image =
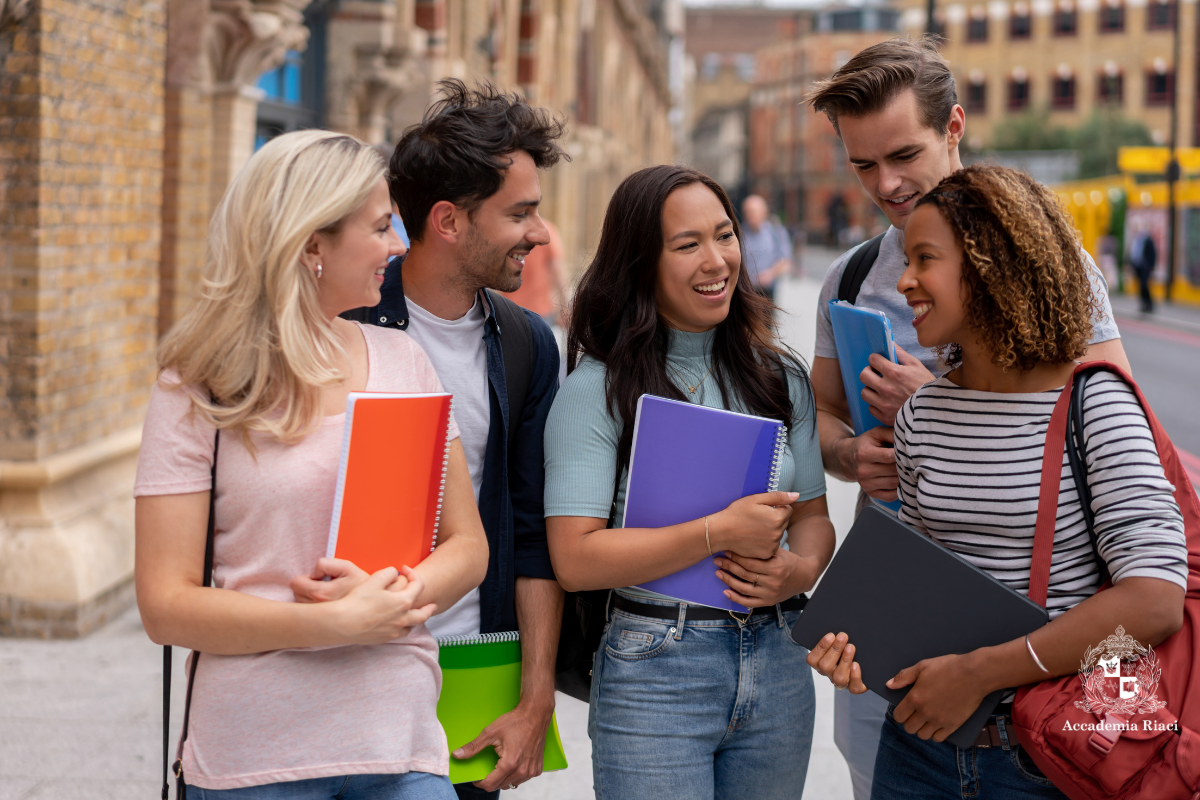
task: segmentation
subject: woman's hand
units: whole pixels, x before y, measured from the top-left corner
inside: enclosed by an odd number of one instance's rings
[[[436,605],[431,603],[419,608],[413,606],[424,588],[424,583],[419,574],[405,565],[399,573],[391,566],[373,574],[364,582],[350,590],[343,598],[327,605],[335,612],[334,624],[340,637],[349,644],[380,644],[407,636],[411,628],[424,623],[436,610]]]
[[[830,633],[825,635],[809,653],[806,659],[808,664],[820,674],[830,679],[837,689],[849,689],[852,694],[862,694],[868,690],[862,680],[860,665],[854,661],[855,647],[849,643],[847,633],[836,634]]]
[[[725,553],[727,557],[718,557],[713,561],[719,569],[716,576],[731,588],[723,593],[731,600],[750,608],[771,606],[809,589],[815,584],[820,568],[815,559],[802,557],[787,550],[779,549],[768,559],[756,559],[730,552]]]
[[[318,603],[338,600],[346,596],[351,590],[365,582],[370,576],[355,564],[347,560],[330,558],[320,558],[310,575],[301,575],[295,577],[289,582],[297,603]]]
[[[757,559],[769,559],[776,553],[791,517],[791,504],[796,502],[800,495],[790,492],[773,492],[752,495],[736,500],[723,510],[710,517],[710,544],[713,552],[718,550],[733,551]]]
[[[969,666],[973,654],[963,655],[948,655],[920,661],[916,665],[902,670],[887,683],[888,688],[897,689],[912,685],[910,691],[892,712],[896,721],[902,724],[907,732],[926,740],[943,741],[963,724],[979,706],[988,693],[988,688],[978,678],[978,672]]]

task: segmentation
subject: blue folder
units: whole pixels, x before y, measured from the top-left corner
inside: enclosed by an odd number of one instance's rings
[[[624,527],[657,528],[694,520],[721,511],[738,498],[777,490],[780,461],[787,444],[787,427],[778,421],[643,394],[638,403],[623,522]],[[707,555],[702,561],[676,573],[639,585],[644,589],[692,603],[745,613],[747,609],[723,596],[728,586],[716,577],[717,568]]]
[[[870,412],[869,405],[862,397],[864,385],[860,379],[861,372],[868,367],[871,353],[882,355],[897,363],[890,322],[883,312],[865,307],[859,307],[845,301],[831,300],[829,309],[844,389],[855,435],[860,436],[868,430],[885,424]],[[874,501],[894,511],[899,511],[899,501],[888,502]]]

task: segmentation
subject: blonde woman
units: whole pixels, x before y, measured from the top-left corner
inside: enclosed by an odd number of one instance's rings
[[[154,641],[200,652],[181,767],[192,798],[388,798],[453,800],[445,736],[434,714],[440,685],[436,645],[423,623],[437,610],[448,608],[484,578],[487,548],[461,446],[454,426],[439,547],[414,570],[400,564],[368,576],[350,563],[323,558],[332,510],[346,396],[351,391],[428,392],[442,389],[425,353],[404,333],[340,320],[345,310],[378,304],[384,267],[403,248],[390,224],[391,207],[382,161],[372,148],[349,136],[313,131],[283,135],[264,146],[238,175],[214,215],[202,298],[161,343],[160,374],[147,415],[136,483],[137,593],[145,629]],[[219,443],[216,476],[214,585],[205,589],[202,576],[215,442]]]

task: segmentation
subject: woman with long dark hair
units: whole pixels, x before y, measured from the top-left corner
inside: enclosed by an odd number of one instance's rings
[[[546,511],[550,550],[558,580],[570,591],[610,589],[609,623],[595,658],[589,726],[597,798],[795,798],[803,791],[811,744],[814,698],[805,650],[789,637],[803,601],[796,596],[812,587],[832,555],[835,534],[828,518],[811,391],[803,362],[777,342],[770,321],[771,303],[756,293],[743,269],[738,223],[727,195],[711,178],[685,167],[657,166],[632,174],[618,187],[609,204],[596,256],[581,279],[570,314],[567,376],[546,426]],[[789,444],[781,465],[780,491],[742,498],[717,514],[660,529],[620,529],[638,397],[647,394],[782,420],[787,425]],[[726,597],[753,610],[744,617],[649,592],[635,586],[699,563],[721,550],[712,567],[727,585]]]

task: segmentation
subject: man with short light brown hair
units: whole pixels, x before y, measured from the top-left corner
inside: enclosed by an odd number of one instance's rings
[[[943,372],[936,353],[918,344],[912,324],[912,311],[895,287],[905,267],[903,229],[919,198],[962,166],[958,147],[965,133],[965,112],[958,103],[953,74],[937,50],[935,37],[905,38],[892,39],[863,49],[827,80],[816,82],[806,101],[829,118],[842,141],[852,168],[864,189],[892,224],[877,242],[878,252],[851,303],[885,312],[891,323],[899,364],[873,354],[870,367],[861,373],[862,394],[876,417],[890,425],[899,409],[914,391]],[[860,483],[859,509],[871,498],[883,502],[896,502],[898,482],[890,427],[876,427],[856,437],[852,428],[827,306],[839,296],[843,276],[856,248],[838,258],[828,269],[818,304],[816,346],[811,373],[824,468],[834,478]],[[850,766],[856,800],[869,798],[877,742],[887,703],[874,694],[837,693],[835,705],[835,741]],[[1105,282],[1088,257],[1095,274],[1093,284],[1103,308],[1094,322],[1093,340],[1084,360],[1105,359],[1129,369],[1111,312]],[[827,651],[814,651],[809,660],[836,665],[847,642],[841,635]]]

